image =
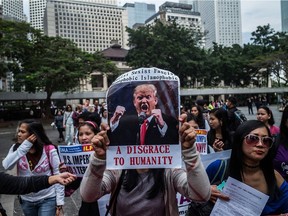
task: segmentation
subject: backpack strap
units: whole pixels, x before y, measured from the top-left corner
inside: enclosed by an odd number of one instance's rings
[[[50,169],[52,173],[53,176],[54,172],[53,174],[53,168],[51,164],[50,157],[50,151],[55,148],[54,146],[49,144],[50,145],[44,145],[44,149],[46,154],[48,158],[48,161]]]

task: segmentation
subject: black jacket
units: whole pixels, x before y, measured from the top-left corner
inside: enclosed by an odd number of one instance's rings
[[[32,192],[36,192],[43,189],[50,187],[48,180],[49,176],[40,176],[22,177],[14,176],[7,174],[3,172],[0,172],[0,194],[24,194]]]

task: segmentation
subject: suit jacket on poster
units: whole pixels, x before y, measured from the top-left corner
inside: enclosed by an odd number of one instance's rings
[[[140,137],[139,133],[140,129],[140,124],[138,119],[138,115],[136,113],[130,114],[128,113],[123,115],[120,119],[118,127],[112,132],[108,133],[110,141],[110,145],[140,145]],[[162,114],[163,120],[167,123],[168,128],[164,136],[161,135],[158,128],[155,117],[153,117],[148,126],[145,138],[145,144],[149,145],[166,144],[178,144],[179,142],[178,127],[178,123],[175,119],[164,114]]]

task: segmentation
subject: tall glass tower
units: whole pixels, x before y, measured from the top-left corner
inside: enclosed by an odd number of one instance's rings
[[[155,4],[149,4],[137,2],[133,3],[127,3],[122,7],[126,8],[126,9],[128,13],[128,27],[131,28],[132,28],[134,24],[144,24],[146,20],[147,19],[156,13],[155,8]]]
[[[201,15],[202,21],[204,24],[204,28],[207,33],[206,38],[206,48],[210,48],[213,46],[213,42],[217,43],[224,46],[231,46],[234,44],[242,44],[242,36],[241,13],[241,4],[240,0],[218,1],[220,0],[195,0],[195,2]]]
[[[288,32],[288,1],[286,0],[281,0],[281,17],[282,27],[282,31]]]

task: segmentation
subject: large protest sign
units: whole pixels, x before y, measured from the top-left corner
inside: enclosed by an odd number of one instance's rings
[[[89,163],[89,159],[92,152],[94,152],[93,148],[90,144],[86,144],[84,145],[72,145],[68,146],[60,145],[58,147],[60,159],[67,166],[67,170],[71,173],[75,174],[78,177],[82,177],[84,174]]]
[[[107,169],[124,169],[147,168],[166,168],[181,167],[181,149],[178,132],[179,126],[178,120],[180,103],[180,85],[179,78],[171,72],[155,68],[140,68],[123,74],[117,78],[107,91],[107,101],[110,130],[108,134],[110,141],[110,145],[107,151]]]

